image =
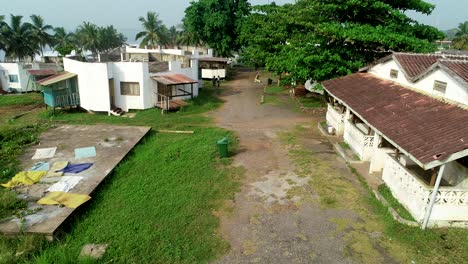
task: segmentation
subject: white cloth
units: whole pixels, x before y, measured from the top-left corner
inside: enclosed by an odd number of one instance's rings
[[[54,184],[47,189],[48,192],[52,192],[57,191],[67,192],[74,188],[83,178],[84,177],[74,176],[64,176],[62,177],[61,177],[60,181]]]
[[[57,147],[54,147],[50,148],[46,148],[36,149],[35,155],[31,158],[34,160],[39,159],[46,159],[54,157]]]

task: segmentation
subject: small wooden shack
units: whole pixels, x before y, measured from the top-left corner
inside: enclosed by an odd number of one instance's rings
[[[69,72],[64,71],[57,74],[51,76],[47,78],[37,81],[37,84],[41,86],[43,90],[44,96],[44,101],[46,105],[51,107],[55,110],[56,107],[79,106],[80,102],[77,75]]]

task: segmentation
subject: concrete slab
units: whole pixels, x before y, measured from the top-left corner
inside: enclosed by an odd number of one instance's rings
[[[30,159],[39,148],[58,147],[53,158],[40,160],[52,164],[57,161],[68,161],[72,163],[79,163],[90,162],[94,163],[91,168],[78,174],[64,174],[70,176],[79,176],[84,178],[69,193],[89,194],[92,198],[93,192],[118,164],[152,128],[148,127],[98,125],[89,126],[81,125],[66,125],[51,129],[41,135],[39,144],[26,149],[20,160],[22,169],[29,170],[37,160]],[[34,185],[17,189],[21,197],[29,202],[28,209],[41,208],[37,213],[28,216],[21,220],[16,218],[5,222],[0,223],[0,232],[9,235],[16,235],[21,232],[42,234],[51,239],[58,231],[62,225],[72,214],[77,209],[66,208],[49,205],[39,205],[35,202],[44,196],[48,188],[60,179],[59,176],[54,178],[46,178]],[[97,156],[76,160],[74,149],[89,146],[96,146]]]

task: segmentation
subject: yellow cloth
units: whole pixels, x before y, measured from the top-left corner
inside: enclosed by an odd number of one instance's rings
[[[51,192],[37,202],[38,204],[49,205],[53,205],[60,204],[65,206],[69,208],[76,208],[80,206],[82,204],[91,199],[91,197],[87,195],[70,193],[62,192]]]
[[[21,185],[32,185],[39,181],[47,172],[48,171],[22,171],[15,175],[8,183],[2,184],[2,186],[9,188],[15,187]]]
[[[61,172],[56,172],[54,171],[60,170],[64,168],[68,165],[68,162],[66,161],[56,161],[49,170],[46,176],[47,177],[59,177],[63,175],[65,173]]]

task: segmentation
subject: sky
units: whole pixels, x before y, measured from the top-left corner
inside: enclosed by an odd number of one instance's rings
[[[11,13],[17,15],[29,16],[32,14],[37,14],[43,16],[46,22],[54,26],[62,26],[69,30],[73,30],[84,21],[92,22],[98,25],[113,25],[128,37],[130,43],[140,28],[140,24],[138,18],[145,15],[147,11],[153,11],[158,13],[160,17],[167,26],[177,25],[180,24],[183,17],[185,8],[189,6],[191,0],[171,0],[167,1],[155,0],[82,0],[75,1],[66,0],[0,0],[0,14],[7,15]],[[468,20],[468,0],[425,0],[436,5],[436,8],[431,16],[421,15],[422,14],[407,13],[412,17],[423,23],[431,25],[443,30],[457,27],[458,23]],[[249,0],[253,4],[266,4],[270,2],[269,0]],[[291,3],[295,0],[276,0],[277,4]]]

